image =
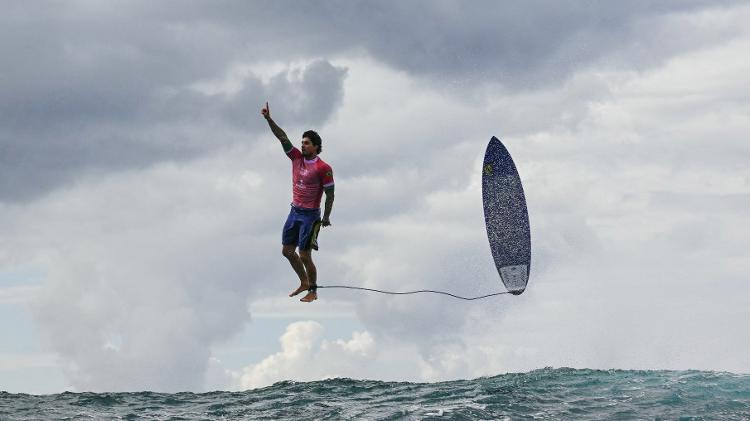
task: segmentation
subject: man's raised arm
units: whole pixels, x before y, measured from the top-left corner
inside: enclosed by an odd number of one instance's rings
[[[262,108],[261,113],[268,123],[273,133],[280,141],[285,152],[288,153],[293,147],[292,143],[288,138],[286,134],[272,119],[270,115],[270,109],[267,101],[264,108]]]

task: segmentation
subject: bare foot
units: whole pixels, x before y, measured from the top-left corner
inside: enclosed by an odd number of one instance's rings
[[[309,289],[309,284],[307,283],[301,283],[299,287],[296,290],[289,294],[289,297],[292,297],[297,295],[300,293]]]
[[[314,291],[309,291],[307,295],[304,297],[300,299],[300,301],[305,302],[311,302],[315,300],[317,300],[317,293]]]

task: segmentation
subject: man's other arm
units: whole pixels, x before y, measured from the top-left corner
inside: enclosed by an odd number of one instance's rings
[[[324,188],[325,195],[326,197],[324,214],[321,222],[322,226],[327,226],[331,225],[330,220],[330,216],[334,200],[334,186]]]

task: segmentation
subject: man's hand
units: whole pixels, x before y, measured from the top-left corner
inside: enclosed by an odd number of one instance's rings
[[[321,225],[324,227],[330,226],[331,224],[330,220],[328,218],[324,218],[323,220],[322,218]]]
[[[289,152],[293,147],[286,134],[271,118],[268,102],[266,102],[264,107],[261,109],[261,113],[266,120],[270,127],[273,134],[279,139],[281,143],[284,148],[285,152]]]

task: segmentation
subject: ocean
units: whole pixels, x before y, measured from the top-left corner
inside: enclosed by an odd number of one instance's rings
[[[750,420],[750,375],[697,371],[653,371],[546,368],[525,373],[507,374],[476,379],[429,383],[391,382],[345,379],[334,379],[310,382],[281,382],[265,388],[240,392],[178,393],[64,393],[52,395],[31,395],[0,392],[0,420],[217,420],[240,419],[275,420],[328,420],[351,419],[374,420],[530,420],[545,419],[598,420],[674,420]]]

